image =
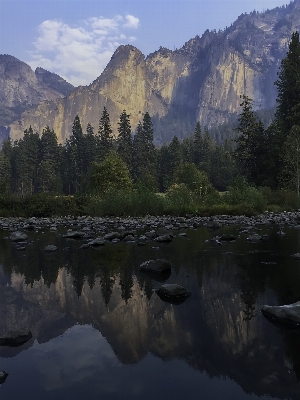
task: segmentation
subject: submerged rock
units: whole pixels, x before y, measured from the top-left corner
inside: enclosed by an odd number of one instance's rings
[[[44,251],[49,252],[55,252],[57,249],[57,247],[53,245],[47,245],[44,249]]]
[[[9,374],[5,371],[0,371],[0,384],[3,384],[5,381],[8,375]]]
[[[276,306],[272,306],[266,305],[262,307],[261,311],[265,316],[273,319],[279,322],[292,325],[299,326],[300,328],[300,301],[289,305]]]
[[[63,235],[64,238],[70,238],[79,239],[84,237],[86,233],[85,232],[75,231],[70,231]]]
[[[146,261],[140,265],[139,269],[141,270],[154,272],[157,273],[164,273],[168,271],[171,271],[171,267],[172,267],[171,263],[170,263],[164,259],[158,259],[154,260],[150,260]]]
[[[10,240],[14,242],[18,242],[25,241],[29,238],[28,237],[24,232],[18,231],[14,231],[16,232],[12,232],[10,236]]]
[[[158,242],[170,242],[172,241],[172,237],[169,235],[161,235],[163,236],[158,236],[155,240]]]
[[[188,298],[191,294],[189,291],[180,285],[176,284],[165,284],[160,287],[160,288],[155,291],[162,300],[170,302],[174,304],[179,304],[181,303]]]
[[[233,235],[229,234],[224,234],[218,238],[219,241],[223,241],[225,242],[227,241],[228,242],[237,240],[235,239],[237,238]]]
[[[32,334],[29,330],[21,329],[15,329],[13,330],[7,331],[5,334],[0,337],[0,345],[2,346],[6,346],[17,347],[27,342],[32,338]]]

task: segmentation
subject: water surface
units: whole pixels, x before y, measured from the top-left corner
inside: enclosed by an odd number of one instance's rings
[[[125,243],[107,244],[102,248],[79,249],[84,241],[67,240],[60,235],[65,231],[29,233],[29,243],[25,251],[20,251],[7,239],[8,231],[0,231],[0,333],[17,326],[28,326],[33,334],[32,340],[20,347],[0,347],[0,369],[9,372],[7,380],[0,388],[0,400],[29,399],[123,399],[223,399],[299,399],[300,357],[300,331],[272,324],[260,312],[262,305],[288,304],[300,300],[300,263],[289,256],[300,251],[300,233],[297,229],[285,228],[286,236],[277,236],[278,226],[262,226],[256,229],[259,234],[268,233],[270,238],[253,244],[246,241],[247,235],[240,234],[239,227],[224,227],[216,233],[203,227],[187,230],[187,237],[178,236],[179,231],[174,231],[175,237],[171,243],[161,244],[152,241],[141,247]],[[182,284],[193,294],[180,306],[164,302],[154,292],[163,282],[140,272],[138,268],[142,262],[154,258],[165,258],[175,266],[165,282]],[[236,242],[219,245],[208,240],[225,232],[236,235]],[[57,244],[58,252],[45,254],[44,247],[49,244]]]

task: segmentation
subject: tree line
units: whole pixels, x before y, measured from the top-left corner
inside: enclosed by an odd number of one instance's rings
[[[104,106],[96,134],[92,125],[88,124],[84,133],[79,116],[75,117],[70,136],[64,145],[59,144],[55,132],[47,126],[43,130],[41,136],[30,127],[25,131],[22,139],[13,142],[9,139],[4,142],[0,154],[0,188],[2,193],[11,193],[25,196],[37,193],[47,193],[71,195],[98,192],[102,192],[109,186],[114,186],[113,179],[117,180],[116,185],[125,188],[135,183],[150,190],[164,192],[175,182],[175,172],[179,165],[186,163],[194,164],[199,171],[204,171],[218,190],[225,190],[235,173],[234,162],[231,152],[230,144],[218,145],[212,140],[208,131],[202,131],[198,121],[192,135],[188,138],[181,141],[175,136],[169,144],[157,149],[153,143],[154,134],[152,121],[150,115],[146,111],[133,136],[129,115],[125,111],[121,113],[118,124],[118,134],[116,139],[113,135],[109,114]]]
[[[299,33],[295,31],[292,35],[287,54],[282,61],[275,84],[278,90],[277,105],[273,122],[266,128],[253,109],[253,101],[245,95],[241,96],[241,111],[235,131],[235,138],[226,140],[221,144],[215,142],[206,128],[203,130],[198,121],[190,137],[180,140],[175,135],[170,143],[157,148],[153,145],[154,129],[150,114],[146,112],[133,134],[129,116],[124,109],[119,118],[117,135],[113,135],[109,114],[105,106],[100,117],[97,133],[92,125],[88,124],[84,133],[78,114],[75,118],[70,135],[64,144],[59,144],[55,132],[47,126],[40,135],[30,127],[25,131],[22,139],[13,142],[9,139],[4,142],[0,154],[0,189],[2,194],[16,194],[22,197],[37,193],[62,194],[67,195],[100,194],[111,188],[131,189],[134,184],[155,192],[166,192],[175,184],[182,183],[193,187],[192,177],[197,182],[210,182],[218,191],[225,191],[239,175],[247,184],[259,187],[268,187],[272,189],[288,188],[300,195],[300,53]]]

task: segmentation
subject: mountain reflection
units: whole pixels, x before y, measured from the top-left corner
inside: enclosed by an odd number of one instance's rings
[[[211,235],[204,229],[189,232],[189,239],[176,238],[172,244],[161,246],[159,253],[148,245],[142,248],[125,244],[109,245],[99,249],[80,250],[81,241],[63,241],[62,237],[53,235],[34,236],[24,255],[7,241],[1,241],[0,270],[0,321],[1,333],[18,325],[28,326],[39,343],[45,343],[62,334],[77,323],[91,325],[105,337],[122,364],[138,364],[149,352],[165,361],[180,358],[200,372],[205,372],[211,377],[228,377],[236,381],[245,392],[284,398],[291,397],[296,399],[299,389],[298,381],[300,377],[300,332],[275,326],[265,319],[259,311],[263,304],[285,303],[299,300],[300,281],[297,264],[289,258],[298,239],[296,231],[291,231],[283,244],[275,242],[276,254],[272,252],[276,237],[271,235],[270,241],[252,245],[242,239],[234,243],[218,247],[204,241]],[[174,264],[174,269],[168,281],[179,283],[192,292],[192,296],[179,306],[165,303],[152,291],[162,284],[137,270],[140,263],[154,257],[165,258]],[[0,348],[0,356],[12,357],[32,345],[32,341],[25,346],[15,349]],[[50,242],[57,245],[59,249],[58,253],[48,254],[42,250]],[[276,265],[261,265],[261,261],[276,260]]]

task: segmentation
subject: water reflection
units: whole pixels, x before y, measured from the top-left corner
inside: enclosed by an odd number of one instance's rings
[[[111,379],[106,375],[107,385],[99,388],[93,378],[99,367],[98,356],[111,364],[108,368],[116,381],[128,388],[123,397],[137,396],[124,380],[122,366],[135,366],[142,387],[135,392],[143,394],[148,380],[147,372],[153,374],[153,363],[161,371],[165,369],[173,384],[180,370],[182,385],[188,390],[188,382],[196,389],[198,384],[189,382],[191,371],[198,371],[196,381],[202,379],[207,388],[203,398],[208,399],[213,391],[203,377],[227,377],[236,382],[244,391],[235,398],[246,399],[246,394],[269,395],[275,398],[297,398],[299,389],[300,367],[300,334],[269,323],[259,312],[263,304],[291,303],[299,300],[300,278],[300,264],[288,256],[298,251],[298,231],[287,230],[287,235],[279,238],[270,228],[270,239],[256,244],[248,243],[242,235],[236,242],[220,246],[205,241],[214,234],[201,227],[196,231],[188,231],[188,238],[176,237],[172,243],[161,245],[159,251],[152,249],[153,243],[140,247],[124,244],[110,245],[97,249],[80,249],[82,242],[65,239],[52,233],[42,235],[33,233],[25,253],[19,251],[7,240],[0,240],[0,329],[5,331],[19,324],[30,326],[34,339],[18,349],[0,348],[0,363],[6,362],[5,369],[16,370],[13,360],[21,357],[26,364],[29,355],[41,364],[34,370],[41,380],[39,390],[60,391],[61,396],[70,385],[75,385],[79,391],[92,380],[95,393],[105,393],[106,398],[114,398]],[[155,257],[166,258],[175,266],[167,282],[181,284],[192,292],[192,296],[179,306],[163,302],[153,291],[162,283],[137,270],[141,262]],[[59,248],[56,253],[46,254],[43,249],[48,244],[54,244]],[[238,235],[237,228],[223,228],[223,231]],[[261,264],[274,260],[278,264]],[[164,391],[169,387],[168,382],[164,382]],[[158,366],[156,360],[167,362]],[[175,390],[173,398],[180,398]],[[221,391],[218,398],[223,399]],[[60,360],[58,354],[64,354]]]

